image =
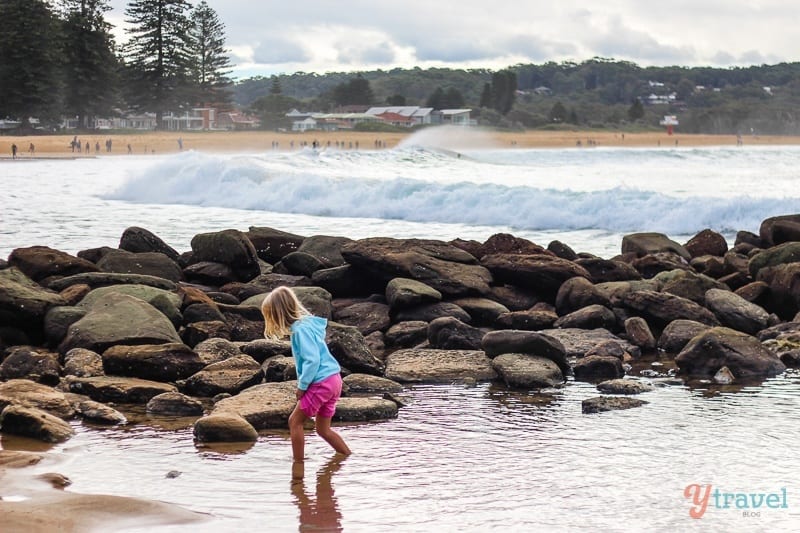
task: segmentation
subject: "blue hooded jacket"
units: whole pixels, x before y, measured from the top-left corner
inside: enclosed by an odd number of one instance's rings
[[[297,389],[307,390],[310,385],[321,381],[341,371],[340,366],[329,350],[325,342],[325,331],[327,324],[327,319],[315,316],[306,316],[291,324],[291,347],[296,364],[298,379]]]

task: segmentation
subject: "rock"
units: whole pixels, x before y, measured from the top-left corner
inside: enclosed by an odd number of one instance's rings
[[[485,241],[477,251],[478,255],[476,257],[481,258],[487,255],[500,254],[537,255],[539,254],[549,256],[555,255],[529,240],[511,235],[507,233],[499,233],[491,236]]]
[[[291,356],[291,343],[287,340],[263,339],[257,339],[246,344],[241,347],[240,351],[252,357],[258,362],[261,363],[270,358],[276,356]]]
[[[68,276],[88,272],[95,272],[99,270],[97,266],[90,262],[61,251],[44,246],[34,246],[25,248],[18,248],[12,251],[8,258],[8,263],[11,267],[15,267],[33,281],[37,282],[52,276]]]
[[[209,261],[200,261],[189,265],[182,270],[182,275],[191,282],[214,286],[222,286],[237,281],[238,277],[233,268],[228,265],[222,263]]]
[[[771,217],[763,220],[759,229],[759,236],[761,241],[769,246],[773,246],[792,241],[800,241],[800,215],[795,214]]]
[[[199,416],[203,414],[204,410],[201,402],[178,392],[166,392],[153,397],[146,405],[146,411],[151,414],[177,416]]]
[[[281,260],[285,255],[298,249],[304,240],[304,237],[297,235],[266,227],[250,227],[248,232],[245,234],[252,243],[257,253],[258,257],[269,263],[273,264]]]
[[[446,302],[440,302],[432,304],[424,304],[413,308],[409,308],[401,310],[395,314],[394,319],[396,322],[409,321],[419,321],[430,322],[438,318],[445,317],[452,317],[466,323],[470,323],[471,319],[468,313],[458,306],[452,303]]]
[[[77,403],[75,407],[78,414],[84,419],[93,423],[108,425],[119,425],[127,423],[127,419],[122,413],[111,407],[102,403],[91,400],[84,400]]]
[[[86,312],[83,308],[65,306],[51,307],[44,316],[44,329],[45,337],[53,344],[58,344],[66,335],[70,326],[85,316]]]
[[[582,413],[586,414],[590,414],[608,411],[629,409],[641,406],[647,404],[648,402],[635,398],[625,397],[601,396],[582,400]]]
[[[224,321],[224,317],[219,308],[215,303],[212,302],[208,303],[193,303],[188,305],[184,308],[182,313],[183,317],[183,325],[187,325],[195,322],[218,321]]]
[[[553,325],[556,328],[569,328],[592,329],[600,328],[609,329],[616,329],[617,325],[616,315],[605,306],[594,304],[568,314],[557,319]]]
[[[393,325],[387,331],[385,335],[385,341],[388,346],[404,348],[414,347],[427,340],[428,330],[428,323],[423,321],[404,321]]]
[[[721,257],[728,251],[727,241],[721,234],[710,229],[704,229],[698,233],[688,241],[684,247],[688,251],[692,258],[694,258],[706,255]]]
[[[46,442],[56,443],[68,440],[74,433],[72,427],[66,422],[59,418],[39,409],[24,407],[17,405],[8,405],[0,413],[0,426],[4,434],[12,434],[32,438]]]
[[[572,248],[566,244],[558,240],[554,240],[549,243],[547,247],[547,250],[553,253],[557,257],[571,261],[575,261],[578,256]]]
[[[276,428],[286,428],[288,424],[288,418],[297,403],[295,395],[297,381],[289,381],[277,383],[265,383],[251,387],[234,396],[219,401],[215,405],[211,415],[224,414],[234,414],[242,417],[258,430]]]
[[[98,261],[97,266],[100,270],[107,272],[129,274],[149,275],[177,282],[183,278],[182,270],[175,261],[164,254],[159,252],[152,252],[134,253],[122,250],[116,250],[106,254]]]
[[[229,266],[240,281],[248,281],[260,275],[261,271],[254,246],[245,234],[237,230],[230,229],[222,231],[195,235],[190,242],[193,253],[193,262],[208,261],[221,263]]]
[[[769,289],[769,285],[762,281],[757,281],[746,284],[740,287],[733,292],[747,301],[763,307],[761,303],[767,300]]]
[[[384,364],[373,355],[367,346],[364,336],[354,327],[341,325],[334,322],[329,322],[326,334],[326,342],[331,353],[341,365],[352,371],[378,375],[384,371]]]
[[[377,331],[385,331],[391,324],[389,313],[389,306],[385,304],[373,302],[360,302],[338,310],[334,314],[334,319],[339,323],[349,326],[356,327],[362,335],[366,336]]]
[[[711,310],[723,325],[742,332],[752,335],[767,327],[769,315],[764,309],[757,305],[749,302],[736,294],[729,291],[717,289],[710,289],[705,295],[706,307]]]
[[[181,331],[180,336],[183,342],[190,347],[193,347],[200,343],[209,339],[216,338],[230,340],[231,332],[227,322],[219,320],[210,321],[196,322],[186,325]]]
[[[769,289],[765,304],[768,310],[775,313],[785,320],[791,320],[800,310],[800,262],[779,265],[771,269],[763,269],[770,270]]]
[[[398,404],[391,400],[372,398],[343,397],[337,403],[334,415],[332,420],[349,422],[360,421],[388,420],[397,417],[398,411]]]
[[[661,292],[667,293],[691,300],[702,306],[705,301],[705,295],[708,290],[715,289],[728,290],[728,287],[716,280],[707,276],[684,270],[675,270],[671,271],[663,272],[655,276],[655,279],[661,283]]]
[[[173,385],[164,383],[133,378],[110,376],[101,376],[97,377],[67,377],[64,381],[66,389],[71,392],[88,396],[93,400],[104,403],[117,403],[146,404],[152,397],[165,392],[172,392],[177,390]]]
[[[468,297],[466,298],[460,298],[452,301],[452,303],[465,310],[471,317],[470,323],[479,326],[493,327],[497,320],[501,314],[510,312],[508,308],[501,304],[486,298]]]
[[[759,271],[765,268],[791,263],[800,262],[800,242],[786,242],[759,252],[749,259],[748,266],[748,272],[753,279],[757,279]]]
[[[555,308],[560,317],[592,305],[598,305],[610,308],[611,306],[609,299],[596,288],[592,282],[585,278],[580,277],[576,277],[568,280],[563,283],[558,290],[555,301]]]
[[[341,249],[344,244],[354,241],[348,238],[317,235],[305,238],[298,249],[283,256],[281,263],[293,274],[305,275],[310,277],[315,271],[344,265],[345,261],[341,253]]]
[[[724,259],[710,255],[703,255],[698,257],[693,258],[690,262],[691,267],[698,273],[717,279],[722,277],[727,274],[725,267]]]
[[[658,281],[651,279],[649,280],[638,280],[614,282],[608,282],[595,284],[595,288],[608,298],[612,308],[623,306],[623,299],[626,295],[636,291],[643,290],[660,291],[661,285]]]
[[[570,373],[571,369],[566,357],[566,351],[562,343],[557,339],[551,336],[537,332],[513,330],[500,330],[487,333],[482,340],[481,347],[490,358],[509,353],[521,353],[549,359],[556,364],[564,376]]]
[[[0,316],[7,325],[17,325],[28,329],[32,323],[41,325],[47,312],[51,307],[65,305],[66,301],[60,295],[41,287],[26,276],[15,267],[0,270]]]
[[[60,295],[64,298],[66,305],[71,306],[77,305],[91,290],[91,286],[79,284],[70,286],[59,292]]]
[[[674,270],[688,270],[692,269],[687,260],[686,260],[676,253],[668,252],[659,252],[645,255],[632,261],[631,266],[637,270],[644,278],[652,278],[662,272],[666,272]]]
[[[173,326],[177,327],[182,323],[183,318],[180,312],[181,298],[176,293],[144,285],[132,284],[98,288],[93,290],[84,297],[78,305],[78,307],[87,311],[98,304],[104,305],[109,294],[123,294],[135,297],[151,305],[169,319]]]
[[[527,288],[551,301],[556,295],[562,283],[576,276],[587,278],[591,277],[584,268],[570,261],[547,255],[494,254],[481,258],[482,264],[490,271],[497,281]]]
[[[488,270],[477,264],[475,258],[466,252],[444,242],[431,240],[411,239],[371,238],[359,240],[342,246],[342,255],[346,261],[360,269],[368,272],[374,277],[390,280],[396,277],[410,278],[425,283],[444,295],[454,297],[476,295],[480,296],[488,293],[492,277]]]
[[[554,312],[548,311],[539,311],[530,310],[526,311],[518,311],[506,313],[499,316],[496,322],[495,327],[503,329],[529,330],[533,331],[551,328],[558,318]]]
[[[64,357],[64,376],[88,377],[101,376],[105,375],[101,355],[89,350],[81,348],[75,348],[68,351]]]
[[[629,379],[612,379],[599,383],[597,387],[599,391],[608,394],[613,394],[634,395],[654,390],[652,386],[637,380]]]
[[[328,319],[332,318],[332,297],[330,293],[323,289],[318,287],[306,287],[296,286],[291,289],[306,309],[314,315]],[[260,308],[263,301],[269,293],[265,293],[250,297],[243,301],[240,307],[254,307],[258,309],[256,316],[262,320],[260,313]]]
[[[328,291],[335,297],[339,297],[362,296],[383,291],[385,288],[384,283],[374,280],[363,272],[350,265],[346,264],[341,266],[322,269],[314,271],[311,277],[312,284]]]
[[[181,341],[171,322],[160,312],[150,305],[135,297],[124,294],[110,293],[100,302],[90,307],[85,316],[70,326],[67,335],[59,347],[61,354],[75,348],[84,348],[101,353],[111,346],[122,344],[133,345],[137,344],[180,343]]]
[[[91,273],[78,274],[58,279],[48,282],[48,287],[53,290],[60,291],[65,289],[73,285],[84,284],[93,288],[97,288],[115,285],[125,285],[129,284],[144,285],[161,289],[168,291],[176,291],[177,285],[172,281],[150,275],[96,272],[89,272]]]
[[[678,319],[669,323],[660,336],[658,343],[658,349],[669,354],[676,354],[680,352],[692,338],[703,332],[709,330],[711,326],[690,320]]]
[[[566,352],[566,357],[582,357],[589,352],[596,346],[607,341],[611,341],[619,345],[623,351],[636,356],[639,352],[638,348],[634,345],[616,336],[607,330],[600,328],[592,330],[584,330],[572,328],[563,328],[561,329],[555,329],[543,330],[538,333],[557,339],[562,345]]]
[[[266,382],[280,382],[293,380],[297,380],[296,363],[292,356],[274,356],[263,362],[262,367]]]
[[[619,358],[609,355],[587,355],[576,362],[573,366],[573,370],[576,380],[585,381],[589,381],[601,379],[612,379],[624,376],[624,370],[622,366],[622,362]]]
[[[725,366],[723,366],[715,373],[712,379],[713,382],[719,384],[725,384],[725,385],[733,383],[735,380],[733,373]]]
[[[196,396],[211,397],[220,393],[226,393],[235,394],[262,381],[263,375],[260,365],[248,355],[242,354],[208,366],[186,379],[183,388],[188,393]]]
[[[468,325],[452,317],[444,317],[433,320],[428,327],[428,340],[431,347],[441,349],[452,349],[475,350],[479,349],[484,332],[477,328]]]
[[[593,355],[607,356],[611,356],[615,357],[621,361],[625,362],[633,356],[624,349],[622,345],[612,340],[603,340],[586,352],[585,357]]]
[[[500,354],[492,360],[492,366],[508,387],[526,389],[554,387],[563,383],[564,377],[558,365],[550,359],[534,355],[514,353]]]
[[[623,298],[623,302],[626,307],[634,311],[651,324],[663,327],[675,320],[680,319],[692,320],[713,326],[719,325],[717,318],[708,310],[690,300],[669,294],[643,290],[626,294]]]
[[[199,442],[207,443],[216,442],[254,442],[258,439],[258,434],[255,428],[242,417],[231,413],[225,413],[213,414],[199,419],[195,422],[193,431],[195,440]]]
[[[12,379],[26,379],[47,385],[53,386],[58,384],[61,369],[59,364],[57,355],[44,349],[27,346],[19,346],[10,349],[0,366],[0,381],[6,381]]]
[[[632,317],[625,320],[624,325],[626,335],[630,342],[639,347],[646,352],[653,351],[656,347],[656,341],[646,321],[640,317]]]
[[[25,379],[12,379],[0,384],[0,411],[8,405],[16,405],[43,410],[57,417],[64,419],[71,418],[75,413],[74,409],[63,393],[48,386]]]
[[[189,377],[207,366],[192,349],[181,343],[165,343],[166,344],[128,346],[124,345],[113,346],[104,351],[102,355],[104,369],[107,374],[140,378],[154,381],[171,382]]]
[[[588,271],[590,275],[590,280],[596,284],[598,283],[622,281],[635,280],[642,280],[642,275],[634,267],[629,264],[622,261],[597,258],[578,258],[574,262]]]
[[[497,375],[491,365],[491,360],[481,351],[453,350],[418,349],[407,349],[394,352],[387,357],[385,377],[401,383],[446,383],[470,377],[483,381],[496,379]]]
[[[154,252],[163,254],[173,261],[177,261],[179,256],[178,252],[167,244],[160,238],[148,230],[140,227],[133,226],[125,229],[120,239],[119,249],[134,253]]]
[[[364,374],[351,374],[343,378],[343,382],[348,388],[349,393],[380,393],[387,392],[396,393],[401,392],[405,389],[401,384],[386,378]]]
[[[691,375],[712,376],[723,366],[727,366],[737,379],[742,378],[777,375],[787,369],[780,359],[768,350],[754,337],[728,328],[716,327],[695,336],[674,359],[682,373]]]
[[[628,253],[634,253],[639,257],[643,257],[647,255],[662,252],[671,252],[678,255],[687,261],[692,258],[690,254],[682,245],[670,239],[665,234],[650,232],[648,233],[640,233],[630,234],[623,237],[621,245],[621,250],[623,254]]]

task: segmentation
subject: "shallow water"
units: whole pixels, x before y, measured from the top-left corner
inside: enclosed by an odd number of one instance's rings
[[[599,394],[592,384],[570,381],[564,387],[539,393],[511,391],[495,384],[413,386],[402,393],[411,403],[392,421],[337,426],[355,454],[337,464],[329,447],[316,436],[308,435],[305,482],[294,485],[287,432],[263,432],[254,446],[211,448],[194,446],[189,419],[174,421],[131,413],[132,426],[102,429],[75,422],[77,436],[52,450],[55,459],[34,469],[64,473],[74,482],[69,491],[140,497],[170,502],[211,516],[207,522],[190,525],[192,531],[293,530],[315,524],[346,531],[533,531],[678,531],[791,531],[800,520],[798,466],[795,458],[800,429],[796,423],[800,396],[800,372],[795,370],[750,387],[687,386],[672,378],[637,378],[654,383],[657,389],[639,396],[650,403],[631,410],[581,415],[581,400]],[[753,493],[786,491],[788,509],[761,509],[758,517],[743,517],[743,510],[715,508],[713,497],[703,519],[689,518],[692,503],[683,494],[689,484],[711,485],[722,492]],[[148,531],[179,531],[190,526],[152,528]],[[171,471],[181,472],[176,478],[165,477]],[[3,445],[22,443],[4,438]]]

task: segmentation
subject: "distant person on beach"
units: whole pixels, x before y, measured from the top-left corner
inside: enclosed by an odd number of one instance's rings
[[[181,151],[183,150],[183,142],[181,137],[180,136],[177,140],[180,152]]]
[[[296,364],[297,380],[296,397],[298,401],[289,418],[289,425],[293,458],[295,462],[304,462],[304,424],[308,419],[315,418],[316,432],[338,453],[349,455],[351,451],[339,434],[331,428],[331,422],[342,387],[341,369],[337,361],[331,354],[325,342],[326,319],[312,315],[301,303],[290,288],[282,286],[271,291],[263,301],[261,309],[265,322],[264,334],[266,338],[276,339],[290,335],[292,353]]]
[[[17,151],[18,149],[16,144],[12,144],[11,147],[12,155],[12,159],[16,159]]]
[[[132,148],[131,144],[127,144],[127,152],[128,154],[132,154]]]
[[[30,156],[34,156],[35,154],[35,148],[34,143],[31,142],[29,145],[29,152]]]

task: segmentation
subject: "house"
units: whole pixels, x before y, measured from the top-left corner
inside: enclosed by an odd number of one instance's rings
[[[542,96],[548,96],[552,95],[552,90],[548,87],[544,86],[541,86],[537,87],[533,90],[534,94]]]
[[[218,114],[216,125],[217,129],[235,130],[236,131],[249,130],[257,128],[260,123],[258,118],[238,112],[223,112]]]
[[[311,130],[316,130],[318,125],[318,121],[309,116],[300,120],[296,120],[292,122],[292,131],[303,132]]]
[[[410,127],[416,124],[412,117],[403,115],[398,113],[388,112],[389,111],[376,115],[380,119],[387,124],[399,127]]]
[[[216,126],[216,108],[202,107],[204,108],[195,108],[185,111],[182,115],[178,115],[171,113],[162,117],[162,121],[165,128],[169,130],[208,130]]]
[[[366,110],[366,114],[377,116],[386,113],[391,113],[411,118],[414,123],[409,125],[432,124],[433,120],[432,114],[434,109],[429,107],[409,106],[384,106],[380,107],[372,107]]]
[[[470,117],[471,109],[446,109],[435,112],[439,115],[440,123],[448,125],[469,126],[474,124]]]

